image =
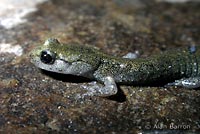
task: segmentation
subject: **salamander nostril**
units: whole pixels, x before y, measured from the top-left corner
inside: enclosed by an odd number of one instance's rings
[[[53,64],[54,62],[56,57],[55,53],[52,52],[48,50],[44,50],[41,52],[40,59],[41,61],[46,64]]]

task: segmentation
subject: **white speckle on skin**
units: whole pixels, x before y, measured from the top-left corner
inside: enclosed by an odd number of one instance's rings
[[[19,45],[14,45],[3,43],[1,43],[0,46],[0,54],[3,53],[12,53],[16,55],[17,56],[21,56],[23,54],[23,50],[21,46]]]
[[[139,56],[139,51],[135,51],[134,53],[130,52],[123,56],[122,58],[133,59],[137,59]]]
[[[48,46],[49,44],[49,40],[46,40],[44,44],[44,46]]]
[[[121,69],[122,68],[125,68],[127,66],[124,64],[120,64]]]
[[[172,66],[168,66],[169,70]]]
[[[1,0],[0,9],[0,26],[1,24],[4,28],[8,29],[12,28],[17,25],[22,23],[26,22],[26,19],[24,17],[29,13],[33,12],[37,10],[36,6],[37,4],[48,0],[36,0],[32,1],[24,0]]]

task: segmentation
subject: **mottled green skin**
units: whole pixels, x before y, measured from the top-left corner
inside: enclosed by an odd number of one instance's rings
[[[88,73],[82,76],[91,78],[96,80],[100,82],[104,82],[105,77],[110,76],[114,79],[116,83],[125,84],[141,85],[144,84],[152,84],[156,82],[165,81],[167,82],[183,78],[193,77],[200,76],[200,68],[198,63],[200,63],[200,50],[197,48],[196,52],[192,53],[188,49],[184,49],[176,50],[165,52],[161,54],[152,56],[148,58],[128,59],[117,57],[111,56],[104,53],[94,48],[86,46],[81,45],[67,44],[63,44],[54,41],[47,46],[44,45],[38,49],[36,49],[32,54],[39,57],[41,50],[47,49],[56,53],[57,54],[56,58],[61,59],[69,63],[80,61],[82,63],[86,63],[91,65],[92,69],[88,71]],[[79,67],[81,68],[81,64]]]
[[[194,53],[192,55],[188,49],[180,49],[182,50],[178,50],[170,51],[157,55],[152,56],[148,58],[142,59],[144,58],[133,59],[135,60],[128,59],[118,58],[106,55],[97,57],[101,57],[101,63],[99,67],[95,73],[95,78],[96,76],[97,80],[101,80],[102,76],[106,76],[110,75],[114,77],[114,78],[117,83],[130,84],[152,84],[155,82],[165,81],[167,82],[185,77],[187,78],[189,77],[193,77],[200,76],[200,68],[198,64],[199,62],[200,64],[200,51],[199,49]],[[123,64],[125,64],[124,68],[123,68],[119,66]]]

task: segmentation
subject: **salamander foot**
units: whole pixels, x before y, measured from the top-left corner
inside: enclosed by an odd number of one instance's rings
[[[104,85],[100,84],[96,83],[98,82],[93,82],[89,83],[89,86],[82,86],[83,88],[87,90],[88,91],[84,94],[82,95],[85,96],[85,95],[92,96],[102,96],[104,97],[113,95],[117,93],[117,86],[113,78],[109,76],[107,76],[106,78],[105,76],[103,83],[104,81]]]
[[[179,80],[175,80],[175,82],[171,83],[169,83],[165,86],[181,86],[187,88],[196,88],[200,87],[200,77],[192,77],[190,78],[183,78]]]

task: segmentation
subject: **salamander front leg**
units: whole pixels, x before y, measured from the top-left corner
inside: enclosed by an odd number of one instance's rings
[[[83,86],[83,88],[87,90],[87,91],[88,92],[83,95],[95,96],[93,95],[98,96],[104,96],[104,97],[113,95],[117,93],[117,87],[115,82],[113,78],[109,76],[108,76],[103,79],[104,85],[100,84],[99,84],[96,82],[91,82],[89,86]]]
[[[200,87],[200,77],[192,77],[190,78],[183,78],[179,80],[174,80],[176,81],[172,83],[168,83],[167,86],[181,86],[187,88],[196,88]]]

